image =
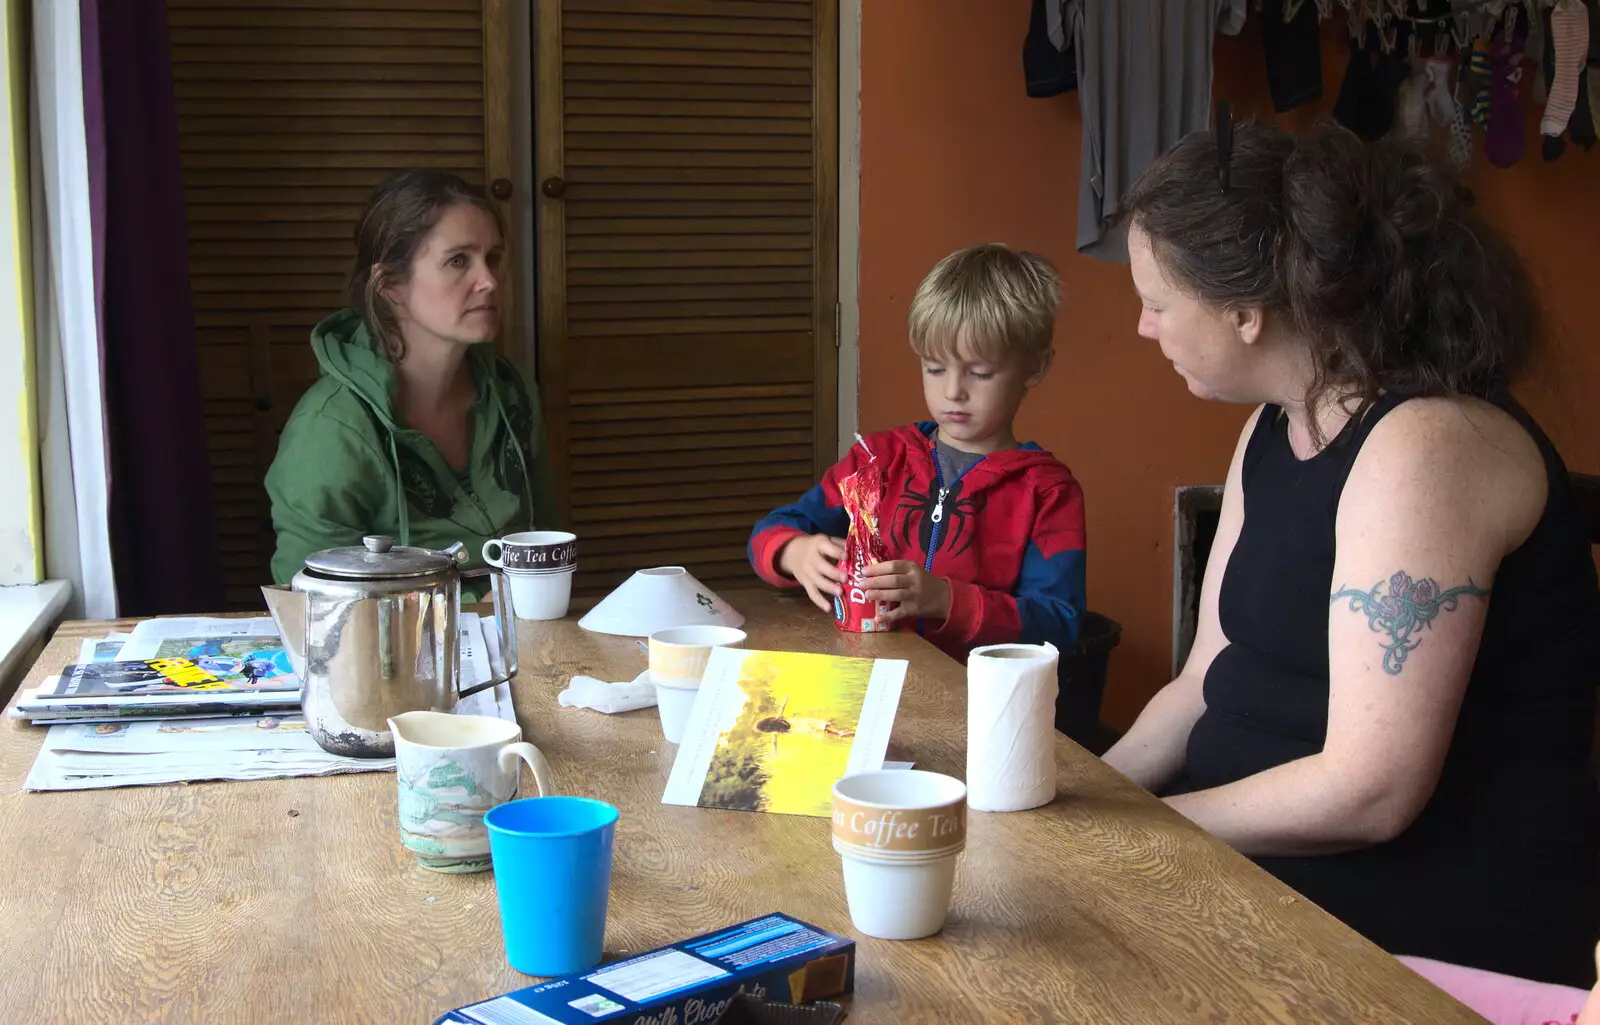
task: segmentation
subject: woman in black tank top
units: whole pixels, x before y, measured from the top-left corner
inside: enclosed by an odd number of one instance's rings
[[[1139,325],[1199,397],[1258,404],[1235,453],[1203,590],[1198,635],[1183,673],[1159,693],[1105,760],[1392,953],[1428,957],[1531,978],[1586,986],[1594,981],[1593,947],[1600,928],[1600,799],[1590,761],[1600,672],[1600,595],[1586,531],[1569,496],[1566,470],[1550,441],[1506,389],[1539,338],[1538,300],[1516,255],[1474,216],[1454,183],[1416,158],[1327,127],[1299,140],[1271,127],[1241,124],[1221,150],[1213,133],[1193,134],[1160,160],[1126,198],[1134,282],[1145,306]]]

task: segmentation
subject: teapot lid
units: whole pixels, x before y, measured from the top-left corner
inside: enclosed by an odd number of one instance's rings
[[[364,536],[362,546],[339,547],[313,553],[305,559],[305,568],[320,575],[350,579],[387,579],[420,577],[436,575],[454,568],[456,560],[452,555],[465,553],[461,545],[452,546],[456,551],[442,552],[419,547],[394,546],[394,537],[386,535]]]

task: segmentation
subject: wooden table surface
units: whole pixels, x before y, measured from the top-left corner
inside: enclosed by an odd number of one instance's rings
[[[1468,1022],[1478,1018],[1312,904],[1188,823],[1062,736],[1057,748],[1059,795],[1048,807],[1020,814],[972,813],[950,921],[934,939],[900,943],[861,938],[852,930],[827,820],[660,805],[674,749],[663,741],[654,709],[614,716],[558,707],[556,696],[572,674],[631,680],[645,665],[634,640],[590,634],[570,622],[520,624],[521,677],[513,691],[524,733],[550,757],[559,790],[603,799],[621,808],[606,940],[608,954],[636,952],[777,910],[859,939],[857,986],[851,1022]],[[0,1005],[8,1021],[179,1022],[430,1022],[446,1010],[531,983],[505,964],[491,873],[449,877],[422,871],[397,841],[392,773],[38,794],[20,790],[44,730],[8,719],[0,728],[0,848],[10,854],[0,887]],[[726,596],[747,615],[751,647],[904,658],[911,661],[889,757],[964,776],[964,668],[911,634],[844,636],[800,598],[751,591]],[[80,638],[103,633],[109,624],[64,625],[30,674],[26,687],[75,658]]]

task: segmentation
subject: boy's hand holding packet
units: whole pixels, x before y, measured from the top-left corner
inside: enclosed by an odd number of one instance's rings
[[[950,584],[944,578],[926,571],[922,566],[908,560],[892,560],[868,566],[864,574],[867,583],[865,599],[888,605],[877,617],[878,629],[891,628],[895,623],[921,618],[941,624],[948,617],[950,602]]]
[[[822,534],[795,536],[782,550],[779,559],[779,569],[800,584],[806,591],[812,602],[824,611],[833,612],[832,599],[839,594],[843,573],[840,566],[845,553],[845,540]]]
[[[888,604],[870,593],[869,574],[887,558],[887,547],[879,529],[884,487],[881,470],[864,441],[857,434],[857,440],[868,455],[868,461],[838,483],[844,509],[849,519],[849,529],[839,567],[843,577],[834,605],[836,625],[847,632],[876,632],[888,628],[893,621]]]
[[[907,570],[921,569],[903,561],[884,561],[888,550],[880,533],[879,512],[883,499],[883,479],[875,461],[868,450],[868,461],[839,482],[843,510],[848,518],[848,533],[844,541],[821,533],[791,539],[780,554],[779,567],[802,585],[818,608],[834,613],[837,626],[849,632],[877,632],[888,628],[904,615],[892,606],[911,594],[908,588],[904,596],[888,593],[890,589],[903,588]]]

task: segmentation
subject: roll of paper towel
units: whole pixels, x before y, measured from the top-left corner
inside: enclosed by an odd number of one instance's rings
[[[968,660],[968,745],[967,768],[968,807],[981,811],[1022,811],[1050,803],[1056,792],[1054,720],[1059,654],[1054,645],[1047,644],[998,644],[973,649]]]

